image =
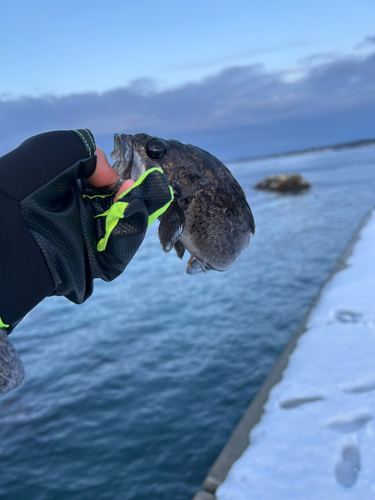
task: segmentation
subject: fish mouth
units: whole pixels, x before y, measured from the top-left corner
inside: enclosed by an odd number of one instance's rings
[[[120,177],[124,180],[131,178],[134,180],[132,176],[132,166],[134,154],[134,147],[132,139],[130,135],[124,134],[119,134],[115,133],[114,136],[114,148],[110,156],[114,161],[112,168],[117,172]]]
[[[130,136],[125,134],[115,134],[114,136],[114,148],[110,155],[110,156],[114,161],[112,167],[119,176],[116,182],[108,186],[102,188],[105,192],[112,193],[117,192],[126,179],[132,178],[131,175],[134,152],[134,148],[132,140]]]
[[[136,136],[125,134],[114,134],[114,149],[110,156],[115,160],[113,166],[114,169],[122,180],[122,182],[129,179],[136,181],[148,170],[146,160],[142,156],[142,144]]]

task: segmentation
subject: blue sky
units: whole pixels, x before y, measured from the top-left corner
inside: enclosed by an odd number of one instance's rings
[[[353,49],[366,37],[374,33],[375,5],[373,0],[342,1],[334,0],[315,0],[311,2],[292,0],[257,2],[251,0],[203,1],[193,0],[176,2],[168,0],[119,1],[55,0],[14,0],[2,5],[0,23],[0,94],[4,99],[27,95],[38,96],[45,94],[62,95],[92,91],[100,92],[124,86],[135,80],[152,78],[154,87],[160,89],[175,87],[188,82],[197,81],[231,66],[262,64],[266,70],[284,71],[291,78],[296,78],[306,65],[306,58],[320,54],[346,54],[367,49]]]
[[[375,1],[317,0],[310,2],[291,0],[260,2],[238,0],[209,2],[194,0],[187,2],[118,1],[104,2],[41,0],[28,1],[14,0],[1,7],[0,33],[0,155],[30,136],[47,130],[88,127],[109,154],[114,133],[146,133],[193,143],[208,150],[224,160],[316,147],[375,136]]]

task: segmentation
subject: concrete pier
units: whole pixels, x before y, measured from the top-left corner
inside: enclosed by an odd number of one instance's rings
[[[270,392],[275,385],[279,383],[282,378],[284,371],[288,365],[290,357],[296,347],[298,339],[306,332],[308,321],[328,283],[332,280],[335,275],[347,267],[347,261],[352,254],[354,248],[360,236],[362,230],[374,213],[369,211],[362,219],[359,225],[337,261],[334,267],[311,306],[309,310],[294,333],[271,371],[256,395],[225,446],[210,469],[206,478],[203,484],[203,490],[196,493],[193,500],[216,500],[215,493],[217,489],[224,481],[233,464],[238,460],[251,443],[249,435],[252,429],[259,423],[264,412],[264,406],[269,398]]]

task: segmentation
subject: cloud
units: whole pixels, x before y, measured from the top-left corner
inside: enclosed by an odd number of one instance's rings
[[[312,55],[304,58],[299,61],[303,65],[309,65],[309,66],[327,62],[328,61],[332,61],[338,58],[337,53],[331,52],[324,52],[326,53],[321,53]]]
[[[369,37],[365,37],[365,39],[359,44],[354,47],[357,49],[370,46],[375,44],[375,36],[367,36]]]
[[[198,145],[208,145],[218,151],[224,151],[221,137],[226,137],[225,157],[236,157],[238,152],[229,150],[243,130],[251,130],[255,137],[259,135],[257,131],[263,130],[265,139],[269,133],[268,149],[266,140],[262,151],[256,150],[256,154],[262,153],[266,154],[276,147],[292,149],[310,146],[300,139],[293,142],[293,138],[301,135],[298,124],[304,123],[310,131],[309,124],[314,123],[323,130],[327,123],[332,123],[332,130],[325,132],[320,141],[325,144],[338,139],[337,130],[342,130],[342,140],[358,139],[358,132],[367,136],[374,136],[374,120],[366,118],[366,123],[361,124],[360,115],[366,110],[375,110],[375,52],[365,56],[334,57],[326,60],[316,59],[317,63],[303,67],[302,76],[291,81],[281,72],[267,72],[260,65],[232,67],[197,83],[190,83],[172,90],[157,91],[156,86],[149,80],[134,82],[129,86],[100,94],[90,93],[59,97],[47,96],[40,98],[0,99],[0,125],[3,132],[0,138],[0,152],[4,153],[29,136],[47,130],[84,127],[90,128],[97,137],[112,136],[114,132],[128,133],[147,132],[151,134],[183,140],[195,139]],[[345,117],[362,125],[351,133]],[[280,139],[289,130],[290,139],[281,145]]]
[[[234,63],[232,62],[261,56],[268,54],[282,52],[291,48],[300,47],[305,47],[311,44],[310,42],[301,40],[296,40],[280,45],[268,46],[234,52],[218,58],[203,60],[196,62],[185,62],[181,64],[172,66],[169,69],[179,70],[184,69],[194,69],[219,65]]]

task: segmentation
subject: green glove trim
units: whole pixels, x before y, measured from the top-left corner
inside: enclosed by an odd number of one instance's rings
[[[87,129],[77,129],[72,131],[78,135],[84,145],[88,155],[88,157],[90,157],[95,154],[96,146],[94,138],[91,132]]]
[[[155,167],[146,171],[130,188],[119,196],[117,201],[106,211],[96,216],[97,217],[102,216],[106,216],[106,224],[105,222],[106,231],[105,236],[97,243],[97,250],[100,252],[105,250],[109,237],[121,218],[123,218],[126,209],[129,203],[119,201],[126,196],[136,187],[140,185],[151,172],[157,171],[163,174],[162,168]],[[174,196],[173,189],[169,186],[171,197],[168,203],[149,216],[148,223],[148,227],[153,223],[155,219],[165,212],[173,200]],[[102,197],[108,196],[106,194]]]
[[[113,196],[113,194],[97,195],[90,196],[85,194],[83,194],[83,198],[93,199],[96,198],[104,198],[108,197]]]
[[[143,183],[143,182],[148,175],[152,172],[157,171],[163,174],[163,170],[159,167],[155,167],[148,170],[142,174],[140,178],[126,191],[120,195],[119,194],[118,200],[119,200],[125,196],[132,190],[136,187]],[[169,203],[173,201],[173,197],[172,199]],[[172,192],[173,194],[173,189]]]
[[[162,214],[167,210],[174,198],[174,195],[173,190],[171,186],[169,186],[170,191],[171,195],[171,200],[165,205],[155,212],[149,216],[148,223],[148,227]]]
[[[0,328],[7,328],[10,326],[7,324],[3,323],[2,319],[0,317]]]
[[[126,208],[129,204],[125,202],[117,202],[111,206],[110,209],[103,213],[96,216],[97,217],[102,216],[106,216],[105,226],[106,230],[105,236],[98,242],[97,246],[97,250],[100,252],[105,250],[108,240],[113,230],[116,226],[120,219],[124,217],[124,213]]]

